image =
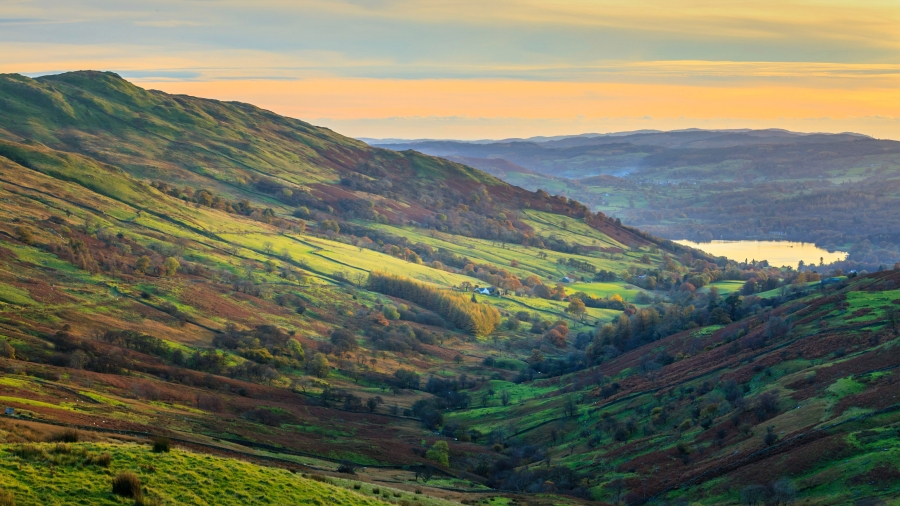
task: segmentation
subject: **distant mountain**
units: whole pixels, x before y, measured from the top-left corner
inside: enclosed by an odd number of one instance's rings
[[[461,141],[430,141],[384,144],[388,149],[413,150],[475,165],[513,184],[532,190],[542,189],[574,199],[669,239],[793,239],[831,248],[851,248],[858,243],[888,244],[888,248],[851,252],[851,259],[873,268],[900,260],[900,179],[900,142],[875,139],[858,133],[799,133],[776,129],[647,131],[473,143]]]
[[[601,137],[614,137],[623,136],[641,133],[656,133],[662,131],[646,129],[633,131],[609,133],[604,134],[596,133],[586,133],[574,135],[542,136],[537,136],[525,138],[488,139],[476,140],[432,139],[371,138],[361,137],[357,139],[372,145],[409,144],[447,140],[472,144],[485,144],[515,142],[531,142],[540,143],[570,139],[579,139]]]
[[[515,173],[522,174],[538,174],[530,170],[503,159],[495,158],[478,158],[454,156],[447,156],[448,160],[476,168],[501,179]]]
[[[877,152],[879,143],[889,143],[893,141],[877,141],[861,134],[807,134],[775,129],[761,130],[738,129],[734,130],[706,130],[693,129],[666,132],[656,131],[627,132],[611,134],[597,134],[474,142],[449,140],[432,140],[376,142],[370,141],[372,145],[398,150],[410,149],[440,157],[502,158],[528,169],[542,174],[572,178],[590,177],[594,175],[631,173],[648,166],[643,159],[655,154],[655,160],[680,154],[691,156],[717,157],[721,160],[731,156],[726,152],[706,151],[725,148],[766,146],[765,151],[771,151],[770,146],[781,146],[782,151],[802,146],[839,144],[863,140],[874,141],[871,145]]]

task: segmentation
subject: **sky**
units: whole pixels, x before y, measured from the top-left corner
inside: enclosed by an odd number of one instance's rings
[[[34,76],[86,69],[114,71],[142,87],[225,100],[244,101],[355,137],[489,139],[650,129],[711,128],[780,128],[809,132],[858,132],[881,138],[900,139],[900,0],[200,0],[0,0],[0,72]]]

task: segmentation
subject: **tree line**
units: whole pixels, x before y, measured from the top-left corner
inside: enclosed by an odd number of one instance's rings
[[[489,335],[500,323],[500,315],[496,308],[485,304],[480,304],[461,294],[444,291],[438,289],[402,276],[373,271],[369,274],[368,289],[387,295],[405,299],[424,307],[437,313],[454,326],[468,333],[478,336]]]

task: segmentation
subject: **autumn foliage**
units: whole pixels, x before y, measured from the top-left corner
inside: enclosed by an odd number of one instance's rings
[[[381,293],[411,301],[439,314],[455,326],[471,334],[481,336],[489,334],[500,324],[500,315],[496,308],[488,305],[472,302],[466,295],[443,291],[411,279],[396,275],[374,271],[369,275],[368,288]]]

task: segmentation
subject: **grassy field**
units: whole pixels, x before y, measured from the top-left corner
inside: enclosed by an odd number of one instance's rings
[[[708,287],[716,287],[721,295],[727,295],[732,293],[736,291],[740,291],[743,286],[745,282],[738,280],[726,280],[724,281],[717,281],[709,284]],[[708,288],[704,286],[701,290],[708,293]]]
[[[309,479],[282,469],[263,467],[246,462],[177,450],[167,453],[153,453],[147,445],[121,444],[79,444],[49,444],[3,445],[0,449],[0,488],[13,494],[17,505],[122,504],[122,499],[112,493],[111,480],[117,473],[132,472],[140,478],[145,499],[158,500],[160,504],[237,505],[252,503],[285,504],[305,504],[376,505],[389,504],[389,500],[371,493],[371,486],[354,491],[352,486],[338,486]],[[106,467],[89,463],[104,453],[110,456],[110,464]],[[53,468],[54,480],[46,480],[48,466]],[[416,495],[406,493],[406,500],[413,500]]]
[[[640,289],[622,282],[594,282],[590,283],[574,283],[567,285],[567,292],[573,293],[578,292],[583,292],[596,298],[606,298],[616,294],[622,297],[622,299],[628,302],[634,302],[635,295],[644,291]]]

